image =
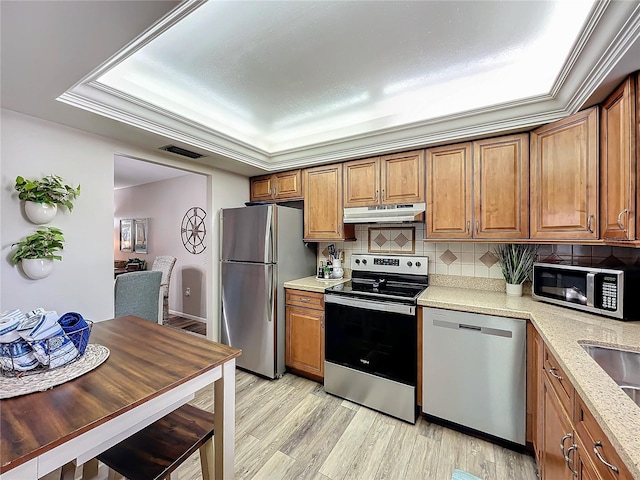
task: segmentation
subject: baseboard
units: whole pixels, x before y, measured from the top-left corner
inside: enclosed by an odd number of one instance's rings
[[[178,316],[207,324],[206,319],[185,313],[172,310],[169,310],[169,314]]]

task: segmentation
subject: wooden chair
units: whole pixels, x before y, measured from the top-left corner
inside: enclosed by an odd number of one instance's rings
[[[130,480],[157,480],[174,477],[173,472],[198,449],[199,451],[203,480],[214,479],[214,452],[213,448],[214,414],[190,405],[186,404],[99,455],[97,459],[110,467],[109,480],[123,476]]]

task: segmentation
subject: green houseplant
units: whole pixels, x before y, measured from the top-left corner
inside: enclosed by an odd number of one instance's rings
[[[19,175],[16,179],[15,188],[18,192],[19,199],[26,201],[25,206],[25,212],[27,216],[33,223],[42,224],[50,222],[56,215],[58,205],[66,208],[71,212],[73,209],[73,202],[80,194],[80,186],[75,188],[65,184],[63,179],[56,175],[48,175],[39,180],[28,180]]]
[[[51,272],[54,260],[63,260],[58,252],[64,248],[64,236],[60,229],[53,227],[45,227],[38,230],[34,233],[28,236],[22,241],[15,243],[11,246],[17,246],[16,250],[11,257],[11,261],[15,264],[21,262],[24,271],[26,275],[33,279],[39,279],[48,276]]]
[[[507,294],[513,296],[522,296],[522,285],[530,276],[537,254],[538,246],[529,244],[500,244],[495,248],[494,252],[500,262],[502,272],[507,284]]]

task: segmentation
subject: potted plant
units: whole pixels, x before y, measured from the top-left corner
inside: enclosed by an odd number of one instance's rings
[[[52,270],[54,260],[62,260],[62,258],[58,253],[64,247],[64,238],[61,230],[54,227],[45,227],[28,236],[24,240],[16,243],[11,246],[17,246],[17,250],[12,254],[11,261],[15,264],[21,262],[23,270],[27,276],[33,279],[39,279],[44,278],[50,274]]]
[[[503,275],[506,281],[506,291],[508,296],[522,296],[522,285],[530,276],[537,255],[538,245],[518,244],[499,244],[494,251],[500,262]]]
[[[71,212],[73,209],[73,201],[80,195],[80,186],[74,188],[69,185],[65,184],[62,178],[56,175],[44,176],[41,180],[28,180],[19,175],[16,179],[15,188],[19,194],[19,199],[26,201],[25,206],[25,212],[30,221],[37,224],[45,224],[50,222],[56,215],[58,205],[65,207]]]

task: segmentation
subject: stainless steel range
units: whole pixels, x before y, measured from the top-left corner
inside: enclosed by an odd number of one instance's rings
[[[412,256],[368,255],[355,254],[351,258],[352,281],[325,289],[325,390],[330,393],[367,406],[412,423],[416,421],[417,343],[417,299],[428,286],[428,257]]]

